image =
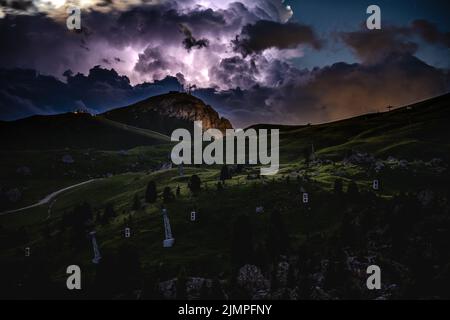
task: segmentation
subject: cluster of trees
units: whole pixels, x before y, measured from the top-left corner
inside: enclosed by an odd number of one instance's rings
[[[199,175],[192,175],[188,183],[188,187],[191,192],[195,195],[199,195],[198,194],[201,190],[201,179],[197,176]]]
[[[153,204],[157,202],[159,196],[157,189],[156,184],[152,179],[147,185],[145,193],[145,201],[150,204]],[[164,203],[169,203],[175,200],[175,198],[181,196],[181,189],[179,185],[174,192],[170,186],[164,187],[161,197]],[[188,182],[188,188],[194,195],[198,195],[201,190],[201,180],[198,175],[192,175]]]
[[[145,201],[150,204],[156,203],[158,199],[158,193],[156,184],[153,180],[148,182],[145,193]],[[174,193],[171,187],[167,186],[163,189],[162,195],[163,203],[168,203],[172,202],[175,198],[181,196],[181,189],[178,185]],[[191,193],[196,196],[201,192],[202,186],[202,181],[198,175],[194,174],[190,178],[187,186]],[[220,180],[222,183],[219,182],[218,186],[218,190],[222,190],[224,181],[232,178],[232,175],[228,167],[229,166],[224,165],[221,170],[220,175]],[[141,208],[141,203],[137,194],[134,199],[132,209],[136,211]]]
[[[221,169],[220,176],[220,181],[224,181],[232,179],[232,176],[230,171],[227,165],[223,165]]]
[[[85,202],[79,204],[70,212],[63,215],[60,225],[62,231],[70,228],[73,239],[77,243],[81,243],[88,229],[91,228],[94,222],[103,225],[109,224],[117,215],[117,214],[112,203],[108,203],[103,210],[98,212],[95,217],[92,209],[89,203]],[[156,203],[159,197],[158,190],[154,180],[148,182],[145,193],[145,202],[151,204]],[[162,195],[162,199],[165,204],[172,202],[177,197],[181,196],[181,188],[178,186],[176,190],[176,197],[171,187],[167,186],[163,190]],[[201,180],[198,175],[194,175],[189,179],[188,186],[193,195],[197,195],[201,190]],[[142,203],[139,194],[135,194],[133,200],[131,208],[134,211],[139,211],[142,207]]]
[[[89,203],[83,201],[83,203],[76,205],[73,210],[63,215],[60,223],[60,227],[61,233],[68,229],[69,231],[69,242],[73,248],[82,248],[86,245],[87,238],[86,236],[94,221],[94,215],[93,210]]]
[[[140,288],[142,276],[142,267],[141,258],[137,249],[133,246],[126,244],[121,246],[115,251],[105,251],[103,254],[102,261],[97,267],[94,282],[94,295],[96,298],[107,299],[111,299],[120,296],[126,299],[136,299],[133,295],[135,290]]]
[[[0,249],[8,249],[12,247],[29,242],[30,238],[28,232],[26,228],[22,226],[17,229],[12,229],[4,227],[0,224]]]
[[[274,209],[270,213],[269,221],[267,225],[267,235],[261,247],[257,247],[255,242],[252,222],[248,215],[241,215],[237,217],[233,224],[232,230],[231,253],[231,266],[235,270],[246,264],[255,264],[266,267],[264,264],[272,264],[278,262],[281,255],[285,254],[289,251],[290,245],[290,241],[283,218],[279,210]]]
[[[104,214],[99,214],[96,221],[103,225],[110,223],[110,221],[116,217],[117,215],[112,204],[110,203],[108,203],[105,207],[103,213]]]

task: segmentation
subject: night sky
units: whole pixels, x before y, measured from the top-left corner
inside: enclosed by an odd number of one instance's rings
[[[326,122],[365,113],[385,110],[388,105],[397,106],[449,92],[450,44],[450,5],[445,1],[419,0],[336,1],[292,0],[185,0],[181,1],[143,0],[18,1],[0,0],[0,120],[11,120],[38,114],[52,114],[83,108],[96,113],[130,104],[150,96],[180,89],[181,85],[196,85],[195,95],[203,99],[231,121],[236,128],[258,123],[304,124]],[[82,32],[69,31],[66,26],[66,8],[67,4],[78,4],[82,9]],[[365,25],[367,7],[372,4],[380,5],[382,14],[382,30],[368,30]]]

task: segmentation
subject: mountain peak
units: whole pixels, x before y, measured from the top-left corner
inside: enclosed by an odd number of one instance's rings
[[[189,94],[180,92],[168,92],[170,93],[151,97],[130,106],[112,110],[103,114],[106,118],[141,128],[154,130],[160,132],[170,135],[173,130],[179,128],[192,128],[193,121],[202,121],[204,130],[212,128],[218,129],[224,132],[227,129],[233,129],[230,121],[222,117],[210,106],[206,104],[200,99]]]

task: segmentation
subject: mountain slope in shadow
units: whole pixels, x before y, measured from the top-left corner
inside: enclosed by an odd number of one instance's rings
[[[387,157],[391,155],[411,159],[431,159],[437,157],[448,159],[450,154],[450,131],[448,125],[450,121],[450,93],[441,96],[398,108],[389,112],[368,114],[352,118],[334,122],[316,125],[291,126],[257,125],[252,127],[257,129],[264,128],[280,128],[280,157],[286,161],[295,160],[303,157],[305,148],[311,149],[313,145],[317,154],[325,157],[339,159],[353,151],[369,152],[381,157]]]

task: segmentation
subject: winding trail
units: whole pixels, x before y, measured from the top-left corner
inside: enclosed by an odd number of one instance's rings
[[[7,211],[0,213],[0,216],[21,212],[26,210],[40,206],[48,203],[53,199],[59,195],[65,192],[78,187],[91,183],[95,181],[102,180],[100,179],[94,179],[87,181],[70,186],[59,190],[48,195],[37,203],[23,208]]]

